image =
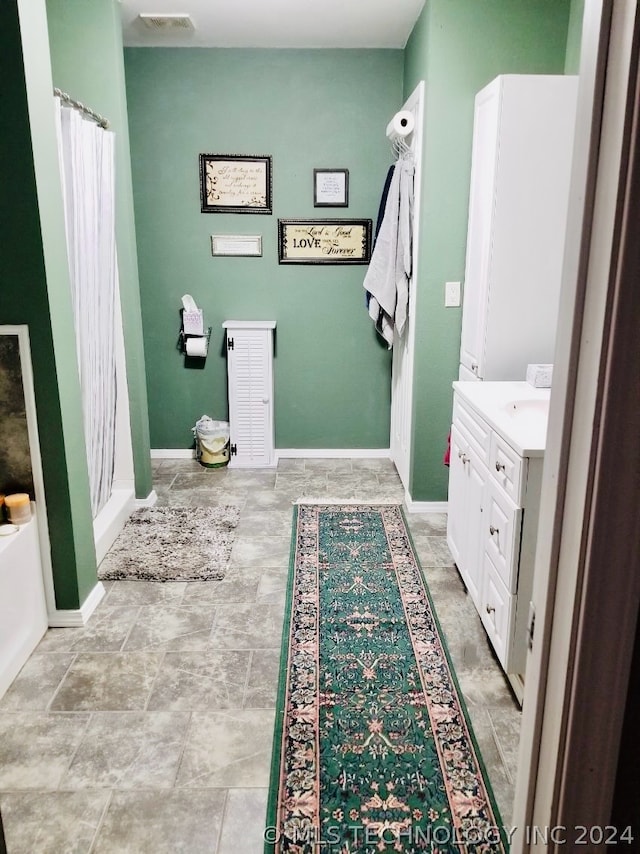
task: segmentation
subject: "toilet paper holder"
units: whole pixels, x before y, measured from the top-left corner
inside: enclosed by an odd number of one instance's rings
[[[184,331],[184,326],[180,330],[178,342],[178,350],[186,356],[205,358],[208,353],[211,335],[212,331],[212,327],[208,327],[202,334],[192,334]],[[199,348],[204,352],[189,353],[187,344],[190,340],[197,342],[202,342],[203,346]]]
[[[206,358],[208,352],[212,328],[204,329],[203,314],[202,310],[198,308],[193,298],[190,294],[185,294],[182,298],[183,307],[180,311],[181,317],[181,326],[177,345],[180,352],[189,357]]]

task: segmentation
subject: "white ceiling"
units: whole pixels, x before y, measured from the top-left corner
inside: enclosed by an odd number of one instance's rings
[[[426,0],[121,0],[124,42],[126,46],[305,48],[403,48]],[[156,31],[148,29],[138,18],[139,13],[165,14],[172,13],[189,13],[195,27],[192,31]]]

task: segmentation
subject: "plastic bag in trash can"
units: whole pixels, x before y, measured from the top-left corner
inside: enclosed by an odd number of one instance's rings
[[[229,459],[229,423],[225,421],[217,421],[204,414],[192,429],[197,441],[198,453],[198,459],[203,465],[213,467],[227,464]]]

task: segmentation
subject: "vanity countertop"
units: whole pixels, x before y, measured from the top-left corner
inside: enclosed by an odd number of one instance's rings
[[[454,389],[471,408],[475,411],[522,457],[542,457],[545,451],[550,393],[549,388],[536,388],[525,382],[491,382],[457,381],[452,384]]]

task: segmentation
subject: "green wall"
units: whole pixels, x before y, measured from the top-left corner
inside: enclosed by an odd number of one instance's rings
[[[446,500],[448,471],[441,462],[451,419],[452,381],[458,377],[461,309],[444,307],[444,281],[463,281],[464,275],[473,120],[474,94],[500,73],[563,73],[571,0],[429,0],[416,24],[405,50],[404,89],[406,97],[421,79],[426,80],[419,274],[417,297],[411,492],[414,500],[437,501]]]
[[[117,135],[117,225],[121,294],[124,316],[137,494],[145,497],[151,490],[148,430],[127,125],[123,57],[118,5],[114,0],[94,0],[90,3],[68,0],[6,0],[0,4],[0,63],[6,104],[0,116],[0,179],[3,189],[0,200],[0,323],[29,325],[56,602],[58,609],[78,609],[97,582],[96,566],[69,281],[52,94],[54,84],[108,116]]]
[[[120,13],[119,3],[113,0],[46,0],[49,30],[49,37],[54,85],[108,118],[116,140],[116,229],[121,302],[126,355],[132,441],[137,496],[146,497],[152,488],[149,448],[149,435],[136,247],[129,148],[129,140]]]
[[[29,329],[56,598],[58,608],[77,608],[96,583],[96,566],[71,305],[52,96],[52,85],[44,0],[4,0],[0,5],[0,73],[3,83],[3,108],[0,115],[0,324],[29,324]]]
[[[283,448],[384,448],[389,446],[390,354],[376,336],[364,306],[364,266],[286,266],[277,261],[277,218],[376,217],[382,185],[392,157],[383,129],[402,102],[403,53],[389,50],[247,50],[243,49],[125,49],[126,73],[152,448],[188,448],[192,440],[190,428],[203,413],[223,419],[227,415],[226,373],[221,324],[226,319],[273,319],[277,320],[275,372],[276,446]],[[201,153],[272,155],[273,159],[273,215],[201,214],[197,155]],[[188,368],[176,347],[181,295],[191,293],[214,331],[210,353],[203,368]],[[350,173],[350,208],[313,209],[313,167],[348,168]],[[263,258],[212,258],[210,235],[235,233],[263,235]]]

